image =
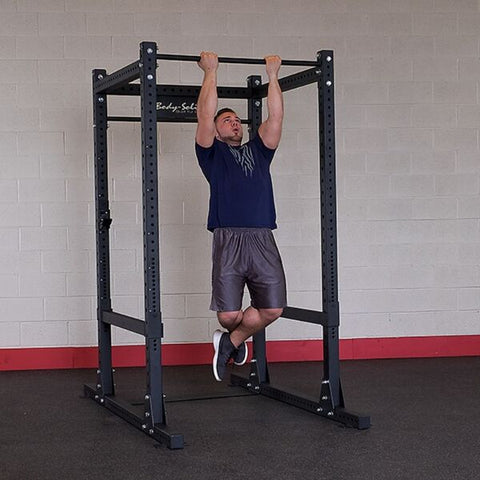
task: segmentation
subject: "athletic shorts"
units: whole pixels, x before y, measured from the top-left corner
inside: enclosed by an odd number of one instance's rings
[[[245,284],[249,290],[252,306],[257,309],[264,308],[282,308],[286,306],[286,285],[285,276],[281,259],[272,231],[267,228],[229,228],[216,228],[213,233],[212,254],[212,297],[210,309],[214,311],[239,311],[242,307],[242,302]]]

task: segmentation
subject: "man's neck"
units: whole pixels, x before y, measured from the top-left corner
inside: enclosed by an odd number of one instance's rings
[[[240,141],[228,139],[229,138],[219,138],[217,137],[218,140],[224,142],[222,143],[226,143],[227,145],[236,147],[241,146],[242,142],[240,139]]]

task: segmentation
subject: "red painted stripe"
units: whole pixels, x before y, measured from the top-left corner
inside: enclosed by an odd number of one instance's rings
[[[431,357],[480,356],[480,334],[470,336],[447,336],[349,339],[340,340],[340,359],[345,360]],[[56,348],[34,348],[0,349],[0,371],[51,369],[94,368],[98,365],[97,347],[60,347]],[[267,357],[270,362],[318,361],[323,359],[322,340],[292,340],[290,341],[267,341]],[[213,353],[212,346],[209,342],[197,344],[166,344],[162,346],[163,358],[163,365],[193,365],[210,364]],[[112,346],[112,362],[115,367],[133,367],[145,365],[145,348],[142,344],[133,346]]]
[[[445,336],[423,337],[391,338],[370,338],[359,341],[351,341],[352,359],[391,358],[445,357],[460,356],[475,356],[480,355],[480,336],[476,335],[470,336]]]

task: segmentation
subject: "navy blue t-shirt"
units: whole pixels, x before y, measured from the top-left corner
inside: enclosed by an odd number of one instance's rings
[[[211,231],[218,227],[251,227],[276,229],[276,216],[270,170],[270,165],[275,152],[264,145],[261,139],[258,135],[240,147],[231,146],[216,139],[211,147],[205,148],[196,143],[196,154],[201,168],[210,186],[210,196],[207,228]]]

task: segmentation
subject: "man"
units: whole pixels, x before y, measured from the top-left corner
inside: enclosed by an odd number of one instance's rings
[[[197,104],[196,154],[201,168],[210,185],[209,211],[207,228],[213,232],[212,268],[212,293],[211,310],[217,311],[218,322],[228,331],[215,331],[213,338],[215,353],[213,361],[213,371],[217,382],[222,380],[231,358],[237,366],[246,363],[248,353],[245,340],[280,317],[286,304],[286,283],[281,259],[271,231],[276,228],[276,218],[271,178],[269,168],[281,136],[283,116],[283,97],[278,81],[281,59],[277,56],[265,56],[269,84],[267,97],[268,117],[261,125],[255,138],[242,146],[243,131],[240,119],[234,111],[228,108],[218,111],[217,82],[218,56],[211,52],[202,52],[198,65],[205,72]],[[250,291],[251,305],[242,312],[242,301],[245,284]]]

